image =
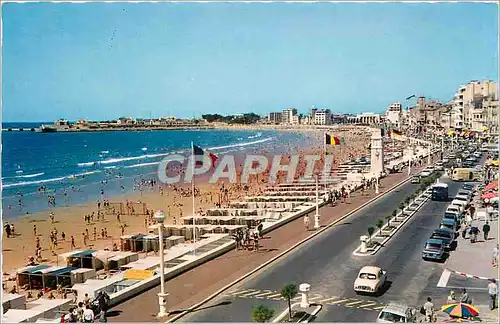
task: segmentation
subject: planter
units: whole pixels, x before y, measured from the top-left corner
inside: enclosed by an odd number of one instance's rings
[[[306,319],[309,315],[309,314],[304,311],[293,311],[292,309],[292,317],[290,320],[288,316],[287,316],[279,322],[286,323],[298,323]]]

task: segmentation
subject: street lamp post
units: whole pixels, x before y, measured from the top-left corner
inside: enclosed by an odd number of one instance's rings
[[[166,298],[168,294],[165,293],[165,268],[164,270],[165,265],[164,256],[163,235],[164,221],[166,216],[163,210],[157,210],[154,215],[154,219],[158,222],[159,242],[160,264],[160,293],[158,293],[159,309],[158,317],[163,317],[167,315],[166,306]]]
[[[319,176],[317,173],[316,178],[316,212],[314,220],[314,227],[315,229],[319,229],[320,228],[320,224],[319,205]]]
[[[375,192],[378,196],[379,192],[379,174],[377,171],[376,175],[375,188]],[[380,153],[381,152],[377,151],[375,153],[376,158],[378,159],[380,155]],[[383,166],[383,161],[382,164]]]
[[[411,167],[412,157],[413,153],[411,145],[409,147],[409,152],[408,169],[408,177],[411,173]]]

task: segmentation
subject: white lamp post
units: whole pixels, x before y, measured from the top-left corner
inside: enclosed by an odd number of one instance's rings
[[[316,178],[316,212],[314,220],[314,229],[318,229],[320,228],[319,217],[320,219],[319,210],[319,176],[317,173]]]
[[[411,164],[413,153],[413,151],[411,145],[409,147],[409,153],[408,170],[408,177],[411,173]]]
[[[165,293],[165,268],[164,270],[165,264],[164,257],[163,234],[163,225],[166,216],[163,210],[157,210],[154,215],[154,219],[158,222],[159,242],[160,264],[160,293],[158,293],[159,306],[159,310],[158,317],[162,317],[168,315],[166,308],[166,298],[168,294]]]

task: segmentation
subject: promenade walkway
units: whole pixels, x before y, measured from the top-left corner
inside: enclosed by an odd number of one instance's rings
[[[261,240],[262,247],[259,252],[254,252],[242,250],[234,250],[201,265],[189,271],[182,274],[166,283],[166,289],[169,293],[167,307],[174,315],[206,298],[228,284],[259,266],[313,233],[305,230],[302,218],[299,218],[273,231]],[[155,315],[158,310],[158,298],[159,286],[113,308],[110,313],[109,321],[121,322],[148,321],[156,321]],[[375,196],[374,189],[369,189],[362,195],[360,191],[353,193],[346,203],[340,203],[334,207],[326,206],[320,209],[321,219],[321,224],[325,225],[333,222],[371,199]],[[393,174],[381,180],[380,193],[407,178],[407,170]],[[412,174],[421,170],[424,166],[418,169],[414,167]],[[164,317],[163,322],[168,319]],[[309,216],[313,217],[314,212]]]

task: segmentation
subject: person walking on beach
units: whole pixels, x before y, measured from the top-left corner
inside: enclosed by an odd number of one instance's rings
[[[71,235],[71,249],[75,249],[76,248],[75,239],[73,235]]]

